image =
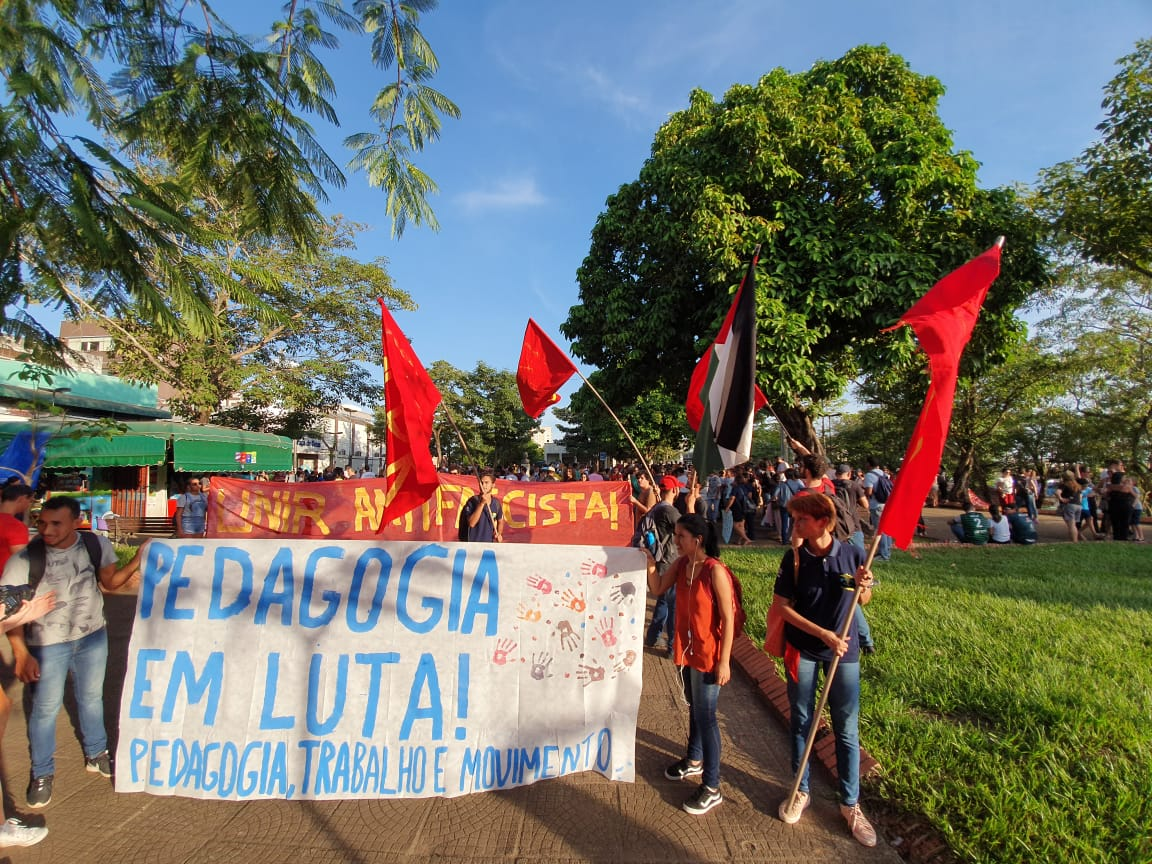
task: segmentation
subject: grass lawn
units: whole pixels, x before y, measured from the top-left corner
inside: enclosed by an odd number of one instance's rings
[[[991,864],[1047,862],[1152,862],[1152,550],[1137,544],[1091,543],[989,548],[948,547],[923,550],[917,560],[900,552],[873,567],[880,584],[868,611],[879,653],[864,660],[861,742],[883,765],[882,777],[866,782],[865,794],[926,818],[964,859]],[[766,611],[782,549],[725,550],[724,559],[743,580],[750,637],[762,643]]]

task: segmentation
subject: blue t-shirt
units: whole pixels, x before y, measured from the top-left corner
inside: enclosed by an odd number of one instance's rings
[[[492,518],[482,515],[476,526],[468,526],[468,542],[495,542],[494,526],[502,517],[502,506],[498,498],[493,497],[489,506],[489,512]],[[478,507],[482,506],[482,497],[475,494],[466,504],[463,512],[465,520],[469,520]]]
[[[177,508],[183,508],[181,515],[181,527],[184,533],[194,535],[201,535],[205,533],[206,526],[207,496],[202,492],[195,494],[185,493],[180,496],[177,502]]]
[[[809,551],[805,545],[800,548],[800,575],[797,581],[794,575],[794,553],[790,549],[783,557],[773,592],[792,601],[793,608],[804,617],[824,628],[839,633],[853,597],[855,572],[865,559],[865,554],[858,546],[833,539],[832,546],[826,555],[819,556]],[[836,654],[822,640],[787,623],[785,629],[786,639],[809,660],[831,661]],[[840,663],[859,662],[859,650],[855,616],[849,631],[849,646]]]

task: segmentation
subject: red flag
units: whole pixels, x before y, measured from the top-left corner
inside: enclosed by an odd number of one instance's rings
[[[710,471],[740,465],[750,458],[754,414],[768,402],[756,384],[756,320],[755,269],[759,251],[758,246],[716,338],[698,362],[691,378],[685,407],[689,426],[698,433],[693,459],[698,475],[704,483]]]
[[[1000,273],[1000,243],[944,277],[907,312],[889,331],[906,324],[912,328],[929,359],[930,383],[923,408],[880,519],[878,530],[892,537],[896,546],[905,550],[911,542],[923,505],[938,469],[950,422],[961,354],[970,339],[978,314],[991,284]]]
[[[429,444],[433,431],[433,415],[442,397],[413,351],[410,344],[381,300],[385,407],[387,422],[385,441],[386,448],[385,477],[388,481],[381,526],[420,506],[433,495],[439,483],[437,469],[432,460]]]
[[[517,383],[525,413],[534,418],[539,417],[547,407],[559,401],[558,389],[578,370],[569,358],[530,317],[526,330],[517,372]]]

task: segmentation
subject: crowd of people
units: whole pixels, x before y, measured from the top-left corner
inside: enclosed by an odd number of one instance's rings
[[[682,676],[684,698],[690,710],[686,755],[664,771],[669,779],[701,778],[701,786],[682,806],[688,813],[703,814],[720,804],[720,737],[716,711],[721,688],[729,681],[740,582],[720,560],[721,543],[744,546],[765,533],[790,548],[781,555],[772,607],[783,618],[793,771],[798,771],[813,717],[818,680],[837,661],[829,692],[841,808],[850,832],[862,845],[876,845],[876,833],[859,806],[859,736],[860,658],[875,650],[862,608],[872,599],[873,575],[866,567],[865,524],[875,534],[894,479],[874,458],[861,471],[845,463],[834,466],[792,440],[798,461],[749,465],[699,478],[692,467],[680,464],[647,469],[622,463],[605,472],[570,465],[529,470],[524,465],[479,473],[479,490],[460,511],[460,541],[502,542],[504,519],[497,481],[629,481],[636,520],[635,544],[647,553],[649,588],[656,600],[644,644],[673,659]],[[110,777],[112,772],[103,715],[103,684],[108,648],[99,589],[115,590],[139,572],[145,546],[122,568],[108,539],[84,530],[78,501],[66,495],[45,500],[36,518],[37,537],[31,540],[24,518],[35,497],[32,488],[11,482],[0,490],[0,629],[9,634],[16,672],[29,694],[28,729],[32,768],[26,799],[30,808],[44,808],[53,796],[56,718],[61,708],[66,677],[73,677],[86,770]],[[1142,493],[1116,460],[1094,478],[1083,465],[1065,472],[1054,494],[1072,540],[1103,538],[1144,540],[1140,525]],[[1005,471],[995,480],[987,517],[969,501],[951,526],[957,540],[977,544],[1033,543],[1041,489],[1035,473]],[[176,537],[203,536],[207,498],[200,478],[191,478],[177,500],[174,521]],[[15,815],[0,824],[0,845],[32,845],[45,837],[45,826]],[[798,822],[810,801],[806,766],[794,796],[780,803],[780,819]],[[300,482],[348,478],[334,469],[327,475],[298,474]],[[935,505],[948,484],[941,474],[926,504]],[[0,738],[11,704],[0,689]],[[881,536],[875,557],[887,559],[891,545]]]

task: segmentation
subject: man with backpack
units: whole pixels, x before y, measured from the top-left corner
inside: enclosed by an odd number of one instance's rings
[[[660,577],[667,571],[678,556],[674,540],[674,528],[681,515],[675,505],[679,489],[678,481],[673,475],[666,475],[659,481],[660,501],[642,517],[637,526],[632,545],[646,550],[651,553],[656,562],[657,573]],[[662,632],[665,638],[666,649],[670,657],[675,623],[675,585],[657,596],[651,622],[646,632],[645,643],[646,647],[656,647]]]
[[[840,463],[836,468],[836,475],[834,480],[835,494],[839,501],[837,508],[837,521],[843,518],[845,522],[845,532],[847,539],[866,553],[863,528],[860,516],[860,507],[868,507],[868,498],[860,481],[852,479],[852,467],[847,463]]]
[[[892,491],[892,481],[877,460],[873,457],[867,457],[866,464],[868,469],[864,479],[864,487],[868,500],[870,523],[874,533],[877,531],[883,509]],[[882,560],[890,560],[892,539],[889,535],[880,535],[876,556]]]
[[[108,539],[82,530],[79,502],[69,497],[54,497],[44,503],[37,521],[39,535],[6,563],[0,585],[32,585],[37,596],[55,592],[57,607],[37,621],[15,628],[8,633],[15,661],[15,674],[26,686],[31,697],[28,725],[32,773],[26,797],[29,807],[40,808],[51,802],[55,769],[56,722],[63,700],[66,679],[71,672],[87,771],[112,777],[104,720],[103,686],[108,650],[101,586],[108,591],[121,587],[134,574],[139,559],[118,571],[116,553]]]

